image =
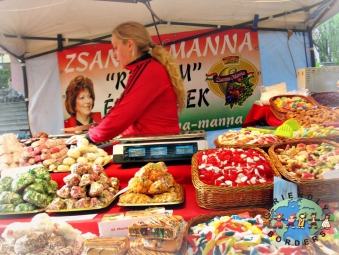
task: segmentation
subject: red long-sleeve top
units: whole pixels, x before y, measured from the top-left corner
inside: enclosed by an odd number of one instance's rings
[[[124,91],[114,105],[97,126],[91,128],[88,132],[87,137],[93,142],[104,142],[112,139],[120,134],[125,135],[135,134],[168,133],[180,132],[177,102],[174,90],[168,74],[164,66],[154,59],[148,53],[140,59],[126,66],[126,69],[131,71]]]

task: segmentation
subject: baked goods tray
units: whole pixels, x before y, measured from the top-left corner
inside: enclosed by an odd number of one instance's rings
[[[14,212],[0,212],[0,216],[11,215],[18,215],[31,214],[43,212],[45,211],[45,208],[41,208],[36,210],[30,211]]]
[[[184,202],[184,199],[180,200],[182,201],[171,202],[163,203],[150,203],[138,204],[134,204],[122,203],[118,202],[117,205],[122,206],[127,206],[125,207],[131,206],[135,207],[140,206],[158,206],[162,205],[164,206],[169,205],[173,205],[180,204]]]
[[[139,204],[133,203],[123,203],[119,201],[116,205],[129,207],[148,206],[160,206],[173,205],[180,204],[184,202],[185,192],[184,193],[184,189],[180,184],[181,189],[180,199],[177,201],[170,202],[148,203],[137,203]]]
[[[46,209],[46,212],[57,213],[67,213],[72,212],[87,211],[98,210],[103,209],[109,206],[114,201],[117,196],[115,196],[111,201],[102,206],[98,207],[81,208],[65,209],[58,210],[54,210]]]
[[[113,158],[113,155],[109,155],[109,159],[106,160],[102,166],[104,167],[105,166],[111,162]],[[49,170],[50,172],[61,173],[68,172],[72,172],[69,170],[64,171],[60,170]]]

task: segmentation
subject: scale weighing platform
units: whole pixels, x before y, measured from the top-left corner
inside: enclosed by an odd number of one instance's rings
[[[114,145],[113,152],[113,163],[129,163],[157,161],[168,161],[187,160],[191,160],[192,157],[197,151],[207,149],[208,144],[205,131],[201,130],[195,130],[193,131],[185,131],[175,134],[166,134],[131,136],[118,137],[113,140],[120,143]]]

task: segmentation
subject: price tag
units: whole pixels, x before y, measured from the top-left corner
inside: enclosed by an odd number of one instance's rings
[[[332,179],[339,178],[339,170],[334,170],[332,171],[328,171],[322,174],[323,179]]]

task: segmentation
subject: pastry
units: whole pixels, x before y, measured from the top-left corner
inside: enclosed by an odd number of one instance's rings
[[[84,245],[84,255],[122,255],[126,253],[126,251],[130,249],[130,242],[128,237],[99,237],[97,238],[89,239],[85,240]]]
[[[140,237],[157,239],[166,240],[171,240],[175,239],[184,228],[186,224],[182,216],[176,215],[171,216],[160,216],[154,217],[137,222],[128,227],[128,235],[132,237]]]

